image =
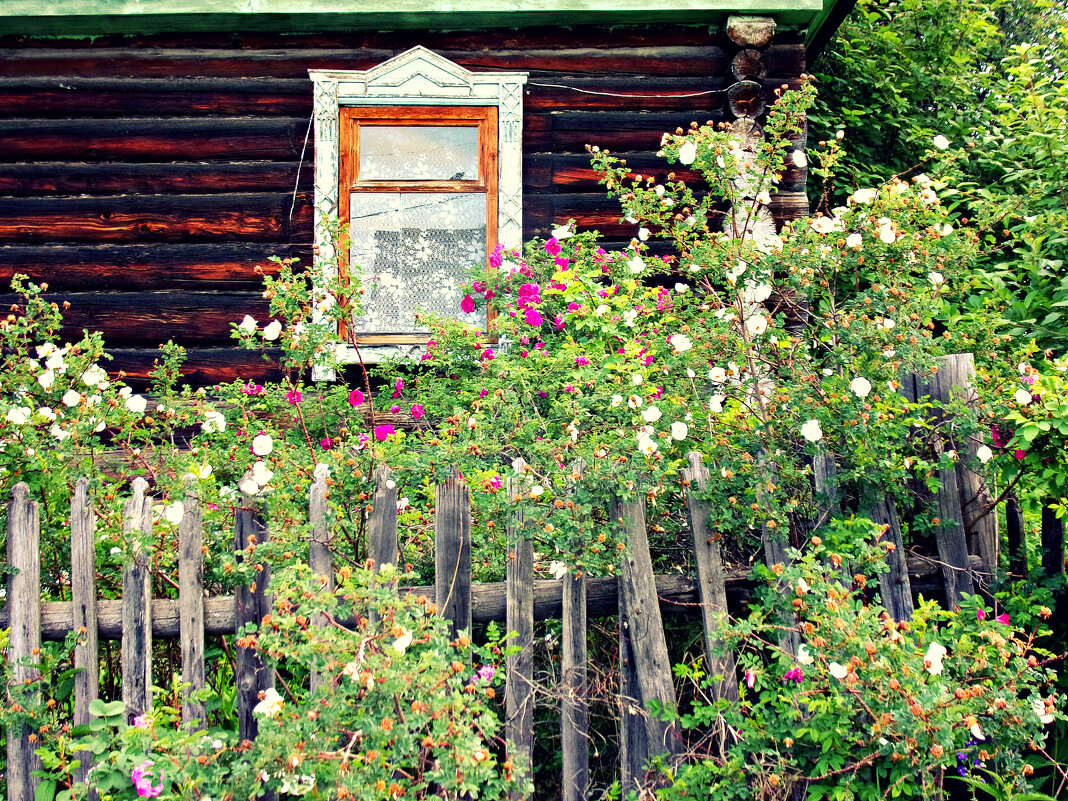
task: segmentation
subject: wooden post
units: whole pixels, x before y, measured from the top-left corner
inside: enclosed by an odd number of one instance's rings
[[[1059,577],[1063,574],[1065,558],[1065,525],[1063,519],[1058,518],[1055,510],[1048,501],[1043,507],[1041,517],[1041,535],[1042,557],[1041,563],[1045,574],[1050,577]]]
[[[589,784],[589,725],[587,667],[587,580],[585,574],[578,576],[570,569],[563,579],[562,612],[561,715],[562,801],[585,801]]]
[[[39,504],[30,500],[28,484],[20,482],[13,487],[7,522],[7,563],[13,571],[8,577],[8,619],[10,627],[7,655],[13,685],[35,682],[40,676],[35,664],[39,661],[41,638],[40,561],[40,537]],[[28,740],[32,733],[28,725],[10,726],[7,731],[7,761],[6,766],[7,798],[11,801],[33,801],[40,780],[31,773],[42,768],[40,758],[35,754],[36,745]]]
[[[331,530],[327,522],[327,496],[326,473],[318,473],[309,489],[309,521],[311,525],[309,548],[309,566],[313,575],[325,579],[324,591],[332,594],[335,588],[334,557],[332,549]],[[312,671],[310,678],[310,689],[313,694],[323,682],[323,675],[318,671]],[[311,620],[311,626],[321,628],[328,625],[328,621],[324,615],[314,615]]]
[[[237,586],[235,596],[237,634],[248,623],[259,625],[272,606],[265,590],[270,580],[270,566],[264,563],[253,563],[250,551],[254,546],[269,540],[269,533],[258,513],[257,502],[253,496],[243,494],[243,507],[237,511],[235,530],[235,550],[239,564],[248,563],[253,565],[252,581],[247,585]],[[258,723],[252,711],[259,700],[259,693],[274,686],[274,676],[253,648],[238,645],[236,649],[236,673],[235,677],[239,740],[254,740],[258,730]]]
[[[621,595],[618,623],[619,637],[619,666],[620,754],[621,796],[625,798],[632,791],[640,793],[645,773],[645,767],[650,755],[649,735],[645,722],[646,712],[643,707],[638,683],[631,638]]]
[[[681,471],[681,477],[686,488],[685,497],[693,540],[705,637],[706,664],[709,676],[714,678],[713,693],[715,700],[726,699],[735,704],[739,699],[735,660],[731,652],[722,653],[724,644],[718,633],[726,621],[727,603],[719,532],[711,530],[708,523],[711,513],[710,507],[696,498],[694,491],[706,489],[710,474],[702,462],[701,454],[691,451],[687,456],[689,466]]]
[[[182,724],[189,726],[196,720],[202,725],[206,725],[206,711],[203,703],[192,696],[205,688],[205,672],[203,552],[203,537],[202,514],[199,499],[195,494],[190,481],[185,495],[183,516],[179,526],[179,604],[182,663],[182,681],[188,685],[183,691],[182,712]]]
[[[510,515],[507,527],[506,585],[507,589],[506,614],[506,629],[516,637],[509,643],[520,650],[508,656],[506,664],[506,738],[511,753],[516,754],[529,769],[533,769],[533,642],[534,630],[533,543],[524,532],[524,516],[522,510],[516,509]],[[530,483],[522,478],[508,478],[506,487],[509,498],[515,499]],[[509,798],[518,799],[525,796],[520,791],[512,791]]]
[[[885,553],[889,570],[880,580],[880,594],[884,606],[896,622],[911,620],[914,609],[911,585],[901,531],[901,527],[894,499],[884,496],[881,500],[872,504],[866,511],[868,518],[885,529],[880,538],[881,542],[893,544],[893,548]]]
[[[131,561],[124,565],[122,580],[123,631],[121,644],[122,692],[127,723],[151,709],[152,663],[151,586],[149,568],[149,555],[146,546],[152,531],[152,498],[147,494],[148,484],[143,478],[138,477],[133,481],[132,496],[124,503],[123,529],[131,550]]]
[[[397,535],[398,501],[398,493],[392,477],[392,470],[386,465],[380,462],[374,473],[374,496],[369,528],[369,555],[373,562],[375,571],[385,564],[397,565],[399,554]]]
[[[1018,500],[1015,494],[1010,494],[1006,501],[1006,524],[1010,564],[1010,571],[1017,576],[1026,576],[1029,570],[1027,548],[1027,534]]]
[[[645,710],[654,699],[665,710],[674,711],[676,707],[672,668],[667,648],[658,601],[646,530],[644,499],[626,502],[613,500],[610,509],[610,521],[622,527],[627,548],[619,578],[620,608],[629,638],[641,704]],[[659,754],[676,755],[681,751],[681,741],[677,726],[646,712],[645,717],[651,755]]]
[[[88,498],[89,481],[85,477],[78,479],[71,505],[71,560],[72,624],[73,630],[79,632],[79,639],[74,651],[74,667],[79,671],[74,678],[74,726],[86,725],[90,722],[89,703],[99,697],[99,668],[97,614],[97,597],[95,583],[95,521],[91,504]],[[92,752],[82,751],[75,755],[81,764],[76,774],[78,782],[84,781],[91,765]]]
[[[440,616],[450,621],[450,630],[452,638],[461,630],[470,631],[472,623],[471,600],[471,558],[470,553],[471,505],[469,488],[463,482],[458,470],[454,470],[452,476],[436,486],[435,534],[435,597]]]

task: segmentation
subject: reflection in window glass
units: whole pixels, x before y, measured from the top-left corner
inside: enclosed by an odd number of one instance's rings
[[[366,314],[353,322],[357,333],[412,333],[428,331],[415,323],[415,313],[420,310],[457,318],[469,323],[485,326],[485,317],[460,313],[461,292],[458,285],[467,278],[471,268],[485,264],[487,206],[485,193],[368,192],[351,194],[350,203],[351,262],[362,275],[366,292],[362,301]]]
[[[362,125],[359,129],[359,181],[399,180],[458,180],[473,181],[478,179],[478,128],[474,126],[408,126]]]

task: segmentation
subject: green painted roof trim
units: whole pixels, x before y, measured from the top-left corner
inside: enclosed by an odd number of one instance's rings
[[[209,0],[0,0],[0,35],[41,36],[89,36],[113,33],[228,32],[254,31],[301,32],[353,30],[517,28],[536,25],[623,24],[671,23],[720,25],[729,14],[773,16],[781,26],[812,32],[826,19],[835,5],[849,0]]]

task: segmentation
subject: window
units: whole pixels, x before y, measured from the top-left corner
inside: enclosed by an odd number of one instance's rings
[[[482,264],[494,246],[520,247],[522,234],[521,173],[522,90],[525,73],[473,72],[418,46],[368,71],[310,71],[315,89],[315,228],[319,270],[329,269],[335,255],[327,232],[333,220],[349,223],[350,250],[341,259],[359,265],[365,278],[364,315],[352,323],[363,361],[375,361],[389,354],[416,355],[428,338],[413,319],[418,309],[459,316],[459,285],[472,265]]]

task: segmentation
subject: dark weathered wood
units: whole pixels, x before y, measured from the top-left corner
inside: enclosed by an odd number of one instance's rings
[[[619,735],[621,787],[624,798],[632,791],[639,792],[644,784],[645,765],[650,755],[649,733],[644,720],[647,713],[642,704],[630,632],[625,613],[622,608],[619,620],[619,700],[620,730]]]
[[[34,682],[40,675],[35,665],[40,661],[41,630],[40,545],[39,503],[30,500],[29,487],[21,482],[14,485],[7,515],[7,563],[13,572],[7,577],[7,610],[10,628],[6,658],[11,671],[11,680],[15,685]],[[8,801],[33,801],[40,780],[32,775],[33,771],[41,769],[41,761],[35,752],[36,746],[30,739],[32,731],[28,725],[10,726],[6,732],[7,746],[6,777]],[[33,704],[33,693],[26,701]]]
[[[629,638],[635,666],[640,699],[644,709],[654,702],[665,710],[675,710],[676,704],[671,665],[658,604],[646,529],[644,500],[638,499],[629,501],[614,500],[610,506],[610,521],[621,528],[627,548],[621,566],[619,577],[621,611]],[[645,722],[648,732],[651,754],[677,755],[681,750],[681,738],[676,724],[664,722],[659,716],[647,713]]]
[[[745,80],[733,84],[727,91],[728,107],[732,115],[736,117],[759,117],[766,109],[763,84],[759,81]]]
[[[562,801],[584,801],[589,787],[589,724],[587,666],[587,577],[571,570],[563,577],[562,600],[561,723]]]
[[[267,260],[271,255],[300,259],[301,264],[311,264],[311,246],[285,245],[274,243],[206,243],[200,244],[152,244],[12,245],[0,246],[0,285],[7,287],[14,273],[26,274],[35,282],[47,282],[51,292],[167,290],[262,291],[263,275],[275,275],[278,267]]]
[[[704,628],[707,674],[714,679],[713,695],[716,700],[723,699],[736,703],[739,697],[735,661],[729,649],[724,654],[724,642],[719,633],[726,622],[727,602],[725,579],[721,553],[721,532],[711,530],[709,525],[710,507],[696,497],[695,492],[705,490],[710,476],[698,452],[690,452],[687,456],[688,466],[681,471],[681,478],[686,489],[685,498],[693,541]]]
[[[199,498],[191,487],[185,496],[182,520],[179,525],[179,589],[180,631],[182,658],[182,680],[189,686],[183,691],[182,708],[182,721],[185,726],[197,720],[201,726],[206,725],[206,711],[203,703],[192,696],[205,687],[203,545],[202,513]]]
[[[767,76],[768,71],[761,51],[751,48],[746,48],[736,53],[731,62],[731,71],[736,80],[754,80],[761,81]]]
[[[125,717],[128,724],[133,718],[150,710],[152,705],[152,665],[151,578],[149,570],[153,499],[148,493],[147,481],[139,477],[133,481],[131,497],[124,502],[123,521],[124,536],[130,551],[129,560],[122,568],[122,635],[121,654],[122,676],[122,699],[125,704]]]
[[[507,657],[506,666],[507,671],[505,700],[506,718],[506,736],[509,746],[509,753],[518,756],[522,764],[533,766],[533,714],[534,710],[533,657],[534,619],[533,541],[525,530],[525,518],[521,509],[512,509],[507,525],[506,600],[506,629],[516,635],[510,644],[520,649]],[[509,498],[514,498],[527,488],[531,483],[522,476],[508,478],[506,487]],[[508,796],[513,799],[523,798],[526,794],[514,789]]]
[[[838,508],[840,500],[840,492],[836,466],[833,455],[824,447],[820,445],[813,460],[813,470],[814,488],[816,496],[816,516],[815,525],[819,526],[828,521]]]
[[[436,486],[435,519],[435,598],[439,615],[450,622],[450,630],[453,638],[459,630],[470,631],[472,622],[471,585],[471,511],[470,491],[457,470],[450,477]]]
[[[899,622],[910,620],[914,610],[912,589],[896,504],[892,498],[884,496],[870,504],[866,511],[867,516],[876,524],[886,528],[880,538],[880,542],[889,543],[894,546],[886,551],[886,559],[889,570],[880,580],[880,593],[884,607],[889,611],[894,620]]]
[[[369,555],[376,569],[385,564],[397,566],[399,552],[397,535],[398,493],[390,468],[383,463],[375,467],[373,507],[369,522]]]
[[[0,243],[23,244],[58,242],[118,243],[224,241],[289,242],[291,235],[311,241],[311,198],[307,192],[298,195],[294,208],[292,193],[259,193],[196,195],[163,195],[61,198],[0,198]]]
[[[274,686],[274,674],[263,662],[255,648],[241,643],[241,630],[249,623],[260,625],[264,616],[270,611],[271,602],[266,590],[270,580],[270,566],[266,563],[253,561],[252,548],[269,540],[269,531],[260,516],[255,498],[243,493],[243,505],[236,513],[234,546],[238,564],[248,564],[251,568],[251,582],[238,587],[235,596],[235,630],[238,635],[235,652],[235,682],[239,736],[241,740],[254,739],[258,730],[258,722],[253,712],[261,693]]]
[[[307,161],[299,167],[295,155],[292,161],[265,161],[132,163],[120,162],[95,162],[87,163],[54,161],[25,163],[0,163],[0,193],[7,196],[147,194],[198,194],[244,192],[292,192],[295,185],[304,192],[312,189],[312,164]]]
[[[70,530],[71,534],[71,586],[72,630],[79,632],[79,639],[74,651],[74,667],[79,671],[74,678],[74,725],[86,725],[90,722],[89,703],[99,697],[99,668],[97,618],[97,596],[95,580],[95,520],[91,503],[88,496],[89,480],[83,477],[77,480],[71,504]],[[84,780],[92,761],[91,751],[80,751],[77,757],[81,763],[77,774],[79,782]]]
[[[732,42],[739,46],[765,47],[771,43],[775,35],[776,23],[772,17],[752,16],[742,16],[730,16],[727,21],[726,30],[728,36]]]
[[[227,118],[179,118],[153,119],[121,118],[106,120],[0,120],[0,161],[54,161],[60,157],[74,161],[115,161],[138,162],[193,161],[212,159],[295,161],[300,155],[308,125],[307,116],[262,118],[237,117]]]
[[[772,76],[769,82],[773,81],[777,77],[785,77],[796,78],[806,72],[807,66],[806,47],[802,44],[776,43],[763,51],[764,60],[767,67],[768,75]]]
[[[244,381],[252,380],[262,383],[281,380],[284,374],[277,362],[266,362],[254,351],[235,348],[202,348],[193,347],[188,349],[189,362],[182,367],[181,373],[185,380],[195,385],[209,385],[240,379]],[[126,371],[128,383],[148,387],[146,380],[160,355],[158,348],[122,348],[108,347],[106,352],[114,359],[107,364],[109,368]],[[270,357],[277,359],[278,353],[268,352]]]
[[[674,132],[679,127],[687,129],[691,121],[704,122],[710,120],[714,123],[722,122],[726,117],[722,109],[705,106],[694,106],[692,111],[679,113],[651,112],[632,114],[620,111],[607,112],[579,111],[555,114],[537,115],[525,114],[523,132],[524,152],[584,152],[587,144],[595,145],[613,152],[651,150],[657,149],[664,131]]]
[[[1041,537],[1042,557],[1041,562],[1044,573],[1050,577],[1059,577],[1063,575],[1065,564],[1065,527],[1064,520],[1058,517],[1051,500],[1043,506],[1041,517]]]
[[[700,77],[679,77],[639,75],[601,75],[563,74],[551,80],[551,85],[528,84],[524,102],[524,112],[583,110],[600,110],[627,109],[634,111],[682,110],[699,106],[707,108],[721,108],[725,99],[726,78],[718,73]]]
[[[1013,493],[1007,497],[1005,510],[1010,572],[1017,576],[1026,576],[1029,570],[1028,561],[1028,552],[1027,533],[1018,499]]]
[[[685,615],[695,614],[701,602],[696,579],[680,574],[656,575],[657,596],[662,614]],[[473,584],[472,589],[472,619],[474,623],[506,622],[506,587],[505,582]],[[592,578],[587,580],[587,617],[611,616],[618,613],[618,578]],[[233,595],[205,598],[205,630],[208,635],[232,635],[236,625],[236,603]],[[71,602],[47,602],[42,604],[41,628],[43,639],[51,641],[62,640],[72,629]],[[535,580],[535,620],[558,619],[562,616],[562,582],[553,580]],[[180,621],[178,601],[169,599],[154,599],[152,603],[153,636],[162,640],[179,637]],[[929,559],[913,557],[908,559],[910,582],[914,593],[922,592],[929,595],[941,589],[941,575],[937,566]],[[751,593],[752,581],[750,569],[727,570],[725,579],[729,609],[741,612]],[[122,636],[121,600],[100,600],[98,604],[98,636],[115,641]],[[410,587],[413,595],[434,595],[434,586]],[[969,565],[973,572],[982,568],[979,556],[970,556]],[[4,608],[0,613],[0,628],[7,626],[8,612]]]
[[[947,607],[952,609],[959,605],[962,594],[975,592],[969,567],[968,552],[964,532],[964,522],[960,507],[956,469],[950,468],[938,471],[939,479],[939,489],[936,494],[939,523],[935,529],[935,537],[943,572]]]
[[[100,331],[113,350],[125,346],[155,347],[169,339],[179,344],[205,346],[222,341],[245,314],[250,314],[263,324],[269,321],[268,302],[261,293],[163,292],[125,293],[57,293],[50,298],[57,303],[69,302],[70,306],[65,313],[63,331],[66,338],[76,340],[83,329]],[[18,302],[19,297],[4,293],[0,298],[3,308]]]

